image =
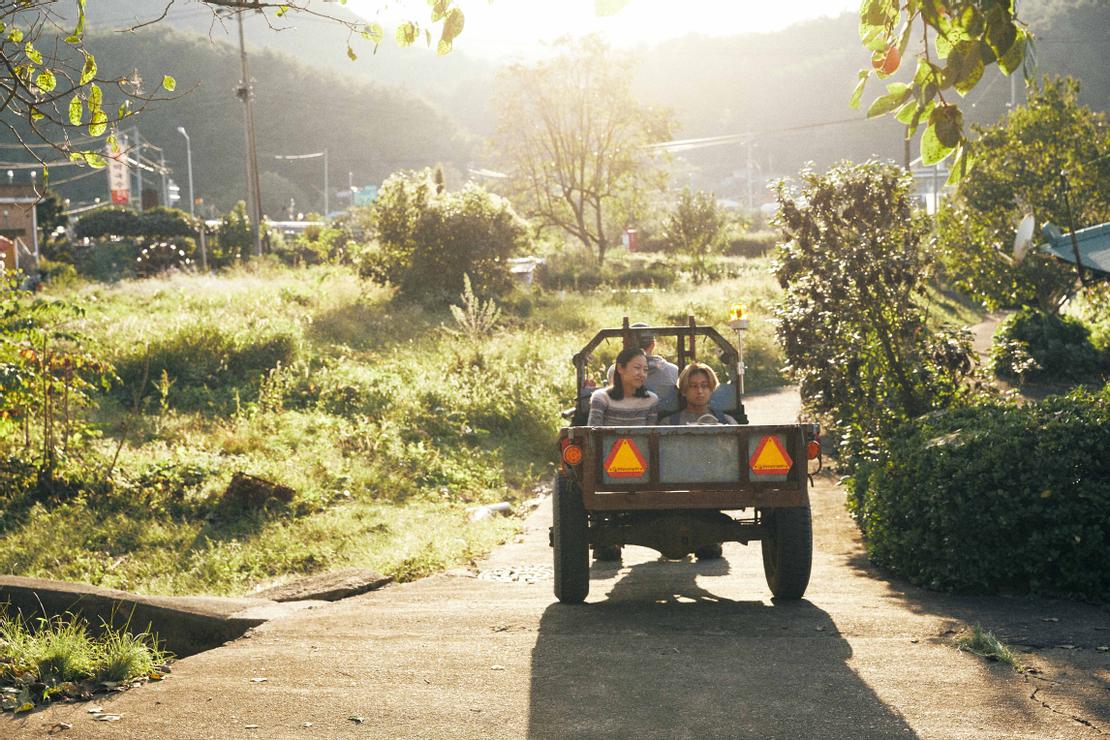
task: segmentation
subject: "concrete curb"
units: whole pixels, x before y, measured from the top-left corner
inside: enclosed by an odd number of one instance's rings
[[[204,651],[240,637],[248,630],[265,622],[326,603],[322,601],[301,601],[280,603],[266,599],[209,597],[203,596],[175,597],[145,596],[78,583],[12,576],[0,576],[0,604],[6,603],[26,617],[62,615],[67,612],[81,615],[95,628],[106,622],[118,628],[129,623],[134,632],[150,628],[175,656],[184,657]]]

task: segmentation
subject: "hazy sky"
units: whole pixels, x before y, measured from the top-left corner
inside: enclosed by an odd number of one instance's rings
[[[805,19],[837,15],[846,10],[858,10],[859,0],[647,0],[632,0],[616,15],[599,19],[595,14],[595,0],[460,0],[459,5],[465,13],[465,30],[454,46],[458,49],[484,56],[529,56],[543,53],[542,45],[564,35],[599,32],[617,47],[656,42],[692,33],[711,35],[732,35],[740,33],[773,31]],[[398,18],[427,19],[427,0],[394,1],[383,11],[381,0],[348,0],[348,7],[370,19],[377,19],[390,29]]]

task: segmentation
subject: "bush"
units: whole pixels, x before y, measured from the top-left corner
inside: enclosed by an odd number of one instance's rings
[[[1004,320],[996,331],[991,353],[994,370],[999,377],[1022,381],[1081,381],[1096,376],[1100,366],[1100,355],[1090,338],[1090,330],[1080,321],[1072,317],[1046,313],[1032,307],[1025,307]]]
[[[727,240],[722,250],[724,254],[731,256],[739,256],[752,258],[763,257],[775,247],[779,236],[773,231],[758,231],[734,235]]]
[[[593,255],[581,249],[573,249],[562,253],[549,256],[543,265],[537,268],[537,282],[545,288],[553,290],[572,290],[585,291],[594,290],[604,285],[616,287],[631,288],[655,287],[664,288],[672,286],[678,278],[678,269],[665,259],[656,259],[640,254],[625,256],[611,253],[603,268],[599,268]],[[711,260],[702,265],[707,274],[711,274],[716,267]]]
[[[95,239],[116,236],[114,237],[134,236],[140,233],[139,225],[140,221],[139,214],[132,209],[120,206],[111,206],[95,210],[79,218],[75,226],[75,234],[77,238],[88,238]]]
[[[528,226],[515,214],[508,201],[472,184],[455,193],[439,193],[431,184],[429,170],[422,173],[399,173],[390,177],[383,186],[374,207],[374,216],[380,247],[377,252],[369,254],[363,264],[363,272],[376,282],[394,284],[402,294],[434,303],[446,303],[454,299],[462,288],[462,274],[469,274],[477,293],[499,295],[511,290],[513,284],[507,259],[523,251],[528,243]]]
[[[289,365],[296,357],[299,338],[290,331],[275,327],[258,326],[239,332],[224,327],[202,324],[195,324],[180,328],[147,348],[122,358],[117,362],[117,371],[122,383],[122,397],[129,401],[137,390],[144,396],[150,393],[164,372],[168,378],[167,405],[179,408],[203,408],[214,405],[225,406],[234,401],[237,395],[245,402],[257,393],[261,377],[280,364]],[[136,388],[146,376],[145,388]]]
[[[1071,594],[1093,599],[1110,598],[1110,458],[1104,453],[1110,446],[1110,388],[1095,394],[1083,390],[1018,407],[997,402],[937,412],[901,427],[877,461],[864,466],[849,481],[850,507],[861,526],[871,560],[921,585],[944,590],[979,591],[1012,590]]]

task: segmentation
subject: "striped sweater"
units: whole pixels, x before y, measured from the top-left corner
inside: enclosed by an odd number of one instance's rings
[[[590,397],[590,409],[587,424],[591,426],[643,426],[656,424],[658,411],[658,396],[648,390],[646,397],[633,396],[617,400],[611,398],[606,389],[598,389]]]

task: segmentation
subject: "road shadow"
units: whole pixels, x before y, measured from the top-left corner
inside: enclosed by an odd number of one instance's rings
[[[853,652],[828,614],[806,600],[769,605],[759,601],[738,601],[720,596],[697,578],[728,573],[727,562],[696,563],[659,561],[633,565],[602,601],[576,606],[553,604],[544,611],[532,657],[529,721],[530,738],[624,737],[647,738],[771,738],[916,737],[906,721],[892,708],[884,704],[847,664]]]
[[[884,597],[915,614],[931,616],[939,620],[935,634],[923,636],[927,639],[954,644],[976,626],[991,632],[1014,651],[1035,700],[1077,722],[1077,732],[1084,726],[1105,732],[1110,726],[1110,650],[1110,604],[1092,604],[1051,596],[947,593],[924,589],[871,563],[864,551],[860,550],[845,556],[846,565],[858,575],[885,585]],[[968,660],[980,660],[969,654]],[[1056,706],[1068,706],[1065,712]]]

